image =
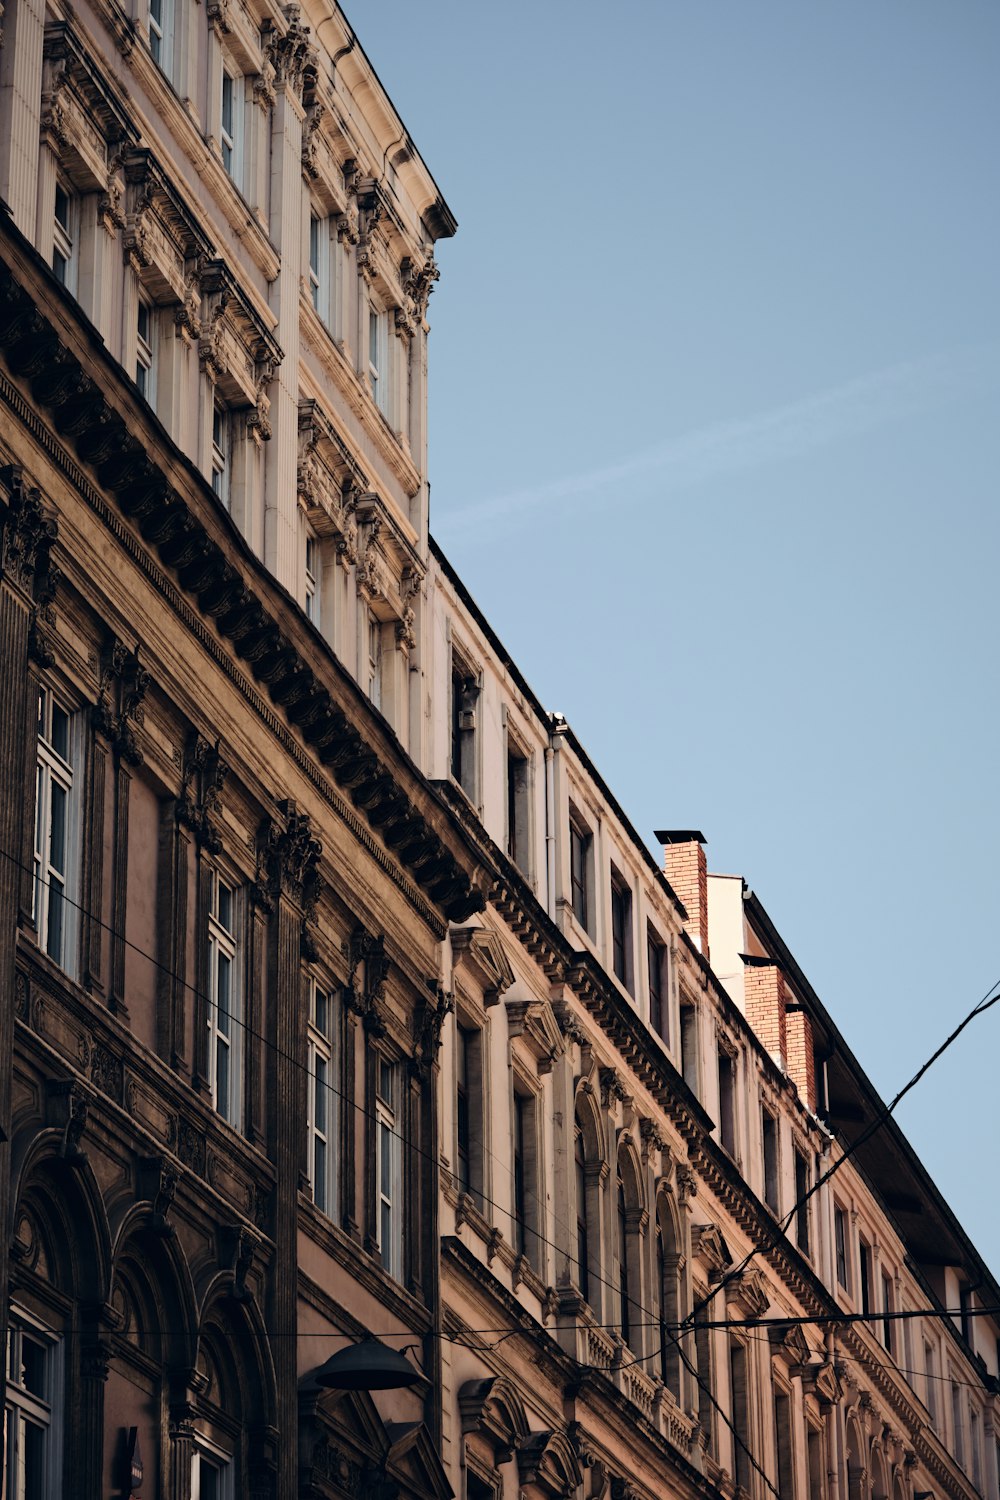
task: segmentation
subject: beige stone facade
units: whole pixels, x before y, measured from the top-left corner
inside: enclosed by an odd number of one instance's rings
[[[709,875],[698,831],[665,831],[654,861],[563,717],[544,709],[428,533],[427,318],[436,244],[456,223],[343,14],[324,0],[281,8],[267,0],[5,0],[0,54],[0,767],[0,1295],[7,1312],[4,1497],[141,1494],[191,1500],[236,1496],[614,1500],[776,1493],[784,1500],[907,1500],[998,1493],[998,1344],[1000,1291],[893,1122],[853,1148],[882,1106],[767,914],[740,878]],[[367,1331],[406,1351],[422,1377],[410,1392],[336,1394],[313,1379],[330,1355]]]

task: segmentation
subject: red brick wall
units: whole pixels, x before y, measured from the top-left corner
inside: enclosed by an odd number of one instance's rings
[[[787,1056],[786,1018],[786,994],[783,974],[776,964],[762,965],[747,965],[744,974],[745,1013],[747,1020],[764,1047],[783,1066]]]
[[[696,941],[702,954],[708,958],[707,865],[704,847],[699,843],[692,841],[687,843],[667,844],[665,848],[665,874],[672,887],[688,912],[687,930]]]
[[[789,1076],[796,1085],[801,1099],[810,1111],[815,1112],[816,1108],[815,1061],[812,1024],[808,1016],[802,1009],[795,1007],[788,1010],[786,1023],[788,1047],[787,1070]]]

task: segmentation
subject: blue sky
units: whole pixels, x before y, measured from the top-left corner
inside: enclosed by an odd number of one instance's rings
[[[712,869],[743,874],[762,900],[878,1088],[890,1097],[1000,975],[996,556],[999,548],[1000,259],[1000,8],[984,0],[839,0],[836,5],[725,0],[510,0],[502,6],[455,0],[370,0],[347,7],[364,46],[460,222],[456,240],[438,247],[442,278],[430,305],[432,529],[544,702],[566,714],[643,836],[662,826],[703,828]],[[982,1164],[995,1139],[1000,1004],[971,1028],[902,1106],[900,1121],[987,1260],[1000,1273],[1000,1203]]]

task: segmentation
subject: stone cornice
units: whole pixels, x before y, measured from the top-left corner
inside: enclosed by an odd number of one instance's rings
[[[154,462],[139,435],[149,423],[111,357],[27,241],[9,221],[0,226],[0,350],[11,374],[31,390],[32,405],[47,410],[47,424],[97,478],[99,496],[109,496],[131,529],[138,531],[197,612],[248,668],[270,700],[388,850],[444,918],[462,922],[485,905],[482,886],[494,877],[389,731],[381,727],[361,691],[328,651],[318,652],[314,633],[218,509],[205,481],[161,433],[148,446],[161,463]]]

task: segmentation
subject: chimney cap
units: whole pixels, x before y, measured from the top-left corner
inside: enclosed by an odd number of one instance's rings
[[[698,830],[657,830],[654,835],[659,842],[664,845],[695,843],[703,845],[707,842],[704,834]]]

